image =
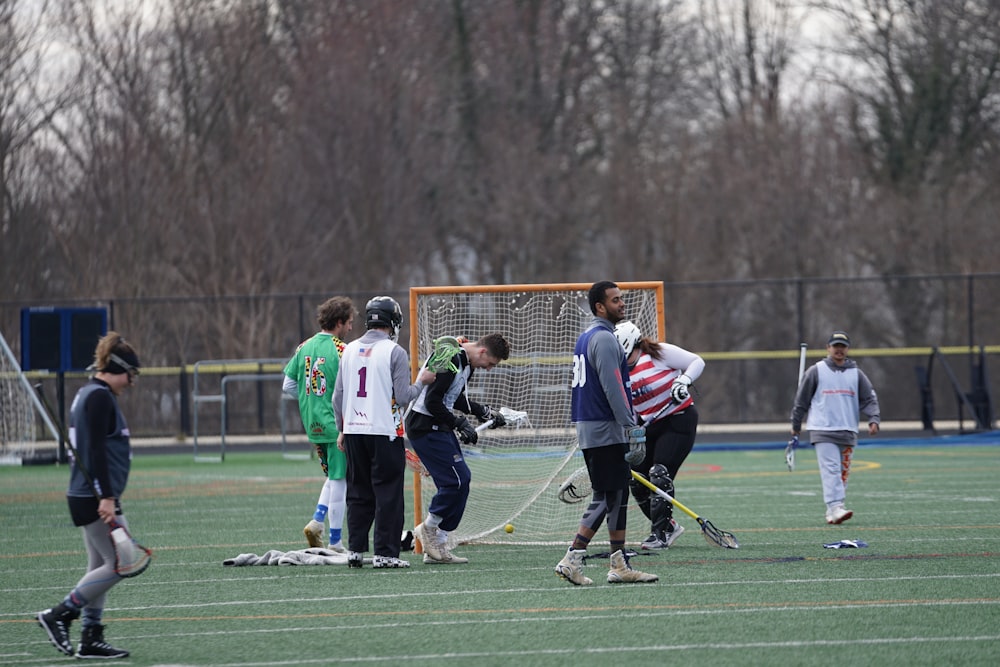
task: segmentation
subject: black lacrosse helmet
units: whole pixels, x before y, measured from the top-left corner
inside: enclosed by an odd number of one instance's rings
[[[403,318],[402,311],[398,303],[389,296],[377,296],[368,301],[365,308],[366,314],[365,321],[366,329],[371,329],[376,327],[389,328],[392,332],[391,336],[394,341],[398,335]]]

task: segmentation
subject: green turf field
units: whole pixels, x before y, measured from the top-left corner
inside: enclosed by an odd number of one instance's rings
[[[693,519],[676,513],[688,532],[668,551],[634,557],[633,566],[661,575],[657,584],[607,585],[607,560],[589,559],[586,570],[596,584],[577,589],[552,573],[565,546],[465,545],[455,550],[472,561],[467,565],[425,567],[413,553],[409,570],[350,570],[343,566],[223,567],[222,561],[239,554],[305,548],[302,532],[322,482],[314,461],[288,461],[273,453],[232,453],[223,464],[194,463],[189,455],[137,454],[124,504],[135,534],[157,553],[149,571],[112,589],[105,615],[107,639],[133,653],[122,665],[446,664],[457,665],[701,664],[710,665],[1000,665],[1000,446],[862,448],[857,451],[848,496],[856,517],[841,526],[826,526],[814,456],[808,448],[800,450],[797,472],[787,473],[781,451],[693,452],[677,481],[677,499],[741,540],[740,550],[712,548],[700,537]],[[72,662],[54,650],[33,618],[36,612],[58,602],[82,574],[85,559],[78,530],[70,525],[64,498],[67,467],[0,468],[0,664],[35,665]],[[636,547],[648,527],[632,506],[630,537]],[[846,538],[865,540],[868,548],[832,550],[821,545]],[[576,526],[564,526],[567,544]]]

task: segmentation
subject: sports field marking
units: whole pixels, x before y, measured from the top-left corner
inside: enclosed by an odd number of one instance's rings
[[[217,664],[229,667],[267,667],[298,664],[323,664],[369,662],[408,662],[416,660],[457,660],[479,658],[525,658],[535,656],[557,656],[583,654],[593,655],[624,652],[639,652],[646,653],[653,651],[673,652],[678,651],[704,651],[788,648],[870,646],[916,643],[942,643],[989,642],[996,641],[1000,635],[945,637],[908,637],[877,639],[768,642],[679,644],[605,647],[574,647],[566,649],[548,649],[515,651],[421,654],[405,654],[358,657],[354,658],[241,663],[221,663],[207,664],[202,667],[213,667]]]
[[[769,477],[778,477],[786,479],[808,475],[814,476],[818,474],[815,467],[804,466],[791,473],[787,469],[768,471],[720,472],[711,472],[711,479],[739,479]],[[883,467],[881,463],[854,459],[851,464],[851,474],[874,471]],[[678,481],[683,481],[688,475],[687,463],[678,477]],[[701,475],[709,474],[701,471]],[[699,478],[698,482],[705,481]],[[720,470],[724,469],[719,465]]]
[[[334,625],[327,628],[331,630],[407,628],[441,624],[505,624],[549,622],[566,623],[563,606],[534,608],[414,610],[321,612],[290,614],[242,614],[201,616],[115,617],[115,624],[140,623],[169,623],[236,621],[242,622],[282,620],[378,618],[412,618],[416,620],[375,623],[368,621],[354,625]],[[814,602],[724,603],[701,605],[628,605],[574,606],[574,621],[614,619],[627,612],[630,618],[655,618],[669,616],[776,613],[884,609],[1000,605],[1000,598],[883,600],[833,600],[820,604]],[[254,634],[281,631],[314,631],[321,628],[311,626],[307,628],[291,627],[283,630],[258,628],[192,633],[167,633],[148,635],[128,635],[128,639],[158,637],[210,635],[235,633]],[[36,624],[36,619],[9,620],[7,624]],[[502,616],[507,614],[514,615],[510,618],[484,618],[490,615]],[[433,621],[430,617],[447,617],[445,621]]]
[[[516,595],[546,591],[562,594],[578,594],[582,591],[599,593],[604,587],[590,589],[535,587],[525,587],[514,589],[474,589],[425,592],[316,597],[289,599],[232,600],[216,602],[108,608],[115,611],[135,613],[150,610],[175,609],[195,609],[215,607],[257,605],[261,604],[349,602],[359,600],[392,599],[442,597],[477,596],[487,594],[511,594]],[[869,583],[912,580],[995,579],[1000,577],[1000,572],[967,575],[895,576],[891,577],[799,578],[776,580],[743,580],[688,582],[661,582],[658,586],[668,588],[713,586],[761,586],[809,584],[830,582],[839,583]],[[13,622],[35,623],[34,619],[25,619],[24,615],[30,612],[0,613],[0,625]],[[186,582],[171,582],[172,584],[187,583],[212,583],[231,580],[227,579],[203,579]],[[267,616],[271,618],[312,617],[316,614]],[[659,608],[642,605],[635,607],[613,607],[617,609],[644,609]],[[182,620],[176,617],[165,617],[159,620]],[[133,618],[137,621],[156,620],[148,618]],[[341,614],[321,614],[318,616],[338,616]],[[941,601],[931,600],[921,603],[935,603]],[[520,613],[528,610],[506,610]],[[579,611],[586,607],[573,607]],[[503,610],[490,610],[501,614]],[[986,599],[991,603],[998,600]],[[832,603],[824,603],[824,608]]]

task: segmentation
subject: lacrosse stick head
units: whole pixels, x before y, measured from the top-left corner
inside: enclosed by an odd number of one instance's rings
[[[507,407],[501,407],[498,411],[503,418],[503,426],[518,429],[522,427],[530,427],[527,412],[514,410]],[[475,430],[480,433],[489,428],[495,428],[496,419],[491,418],[477,426]]]
[[[109,534],[114,548],[116,560],[115,571],[120,576],[126,578],[137,576],[145,571],[151,563],[152,557],[152,551],[136,542],[123,526],[113,524]]]
[[[405,452],[406,465],[411,470],[419,473],[423,476],[430,476],[430,474],[416,453],[406,447]]]
[[[503,416],[507,427],[521,428],[523,427],[530,428],[531,426],[527,411],[519,411],[505,406],[500,408],[500,412]]]
[[[799,440],[798,435],[794,435],[788,442],[785,449],[785,458],[789,473],[795,470],[795,450],[799,444]]]
[[[710,521],[704,520],[701,522],[702,534],[705,539],[710,545],[730,549],[739,549],[739,544],[734,535],[730,532],[718,529]]]
[[[576,470],[563,483],[560,487],[558,493],[559,500],[568,504],[575,504],[591,498],[593,490],[588,470],[585,466]]]
[[[426,364],[426,368],[434,373],[445,371],[449,371],[453,373],[457,373],[458,369],[452,361],[453,357],[460,352],[462,339],[452,336],[442,336],[433,340],[433,351]]]

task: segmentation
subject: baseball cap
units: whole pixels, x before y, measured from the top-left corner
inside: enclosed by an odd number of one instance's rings
[[[849,337],[845,331],[834,331],[829,338],[827,345],[838,345],[836,344],[844,345],[849,347],[851,345]]]

